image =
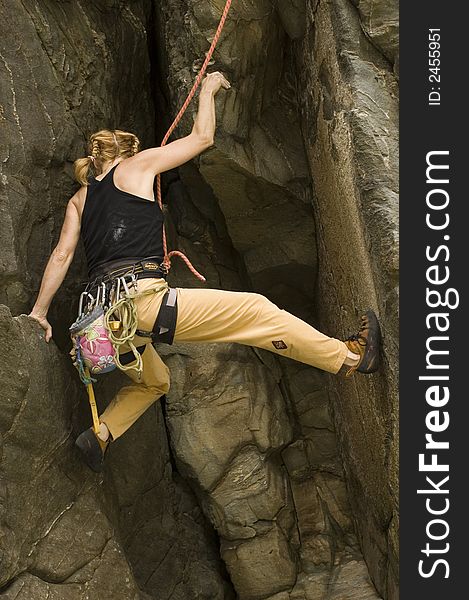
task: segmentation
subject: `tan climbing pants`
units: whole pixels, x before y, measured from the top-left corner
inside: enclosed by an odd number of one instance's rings
[[[336,374],[345,360],[348,349],[343,341],[327,336],[288,312],[279,308],[264,296],[256,293],[197,288],[176,288],[178,297],[178,315],[174,342],[234,342],[262,348]],[[121,388],[100,417],[107,426],[114,440],[123,434],[143,413],[149,406],[170,389],[170,371],[151,344],[151,339],[135,336],[133,340],[134,346],[147,345],[142,353],[143,373],[139,381],[135,370],[124,371],[133,382]],[[163,293],[156,293],[135,298],[138,317],[138,328],[151,331],[162,301]],[[162,279],[148,278],[137,280],[138,292],[161,283]],[[121,353],[131,350],[127,345],[123,345]]]

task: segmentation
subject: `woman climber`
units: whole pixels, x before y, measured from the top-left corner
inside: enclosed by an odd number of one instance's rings
[[[153,197],[154,179],[158,174],[183,164],[213,145],[215,129],[215,96],[221,88],[228,89],[231,85],[219,71],[206,75],[201,84],[198,112],[191,133],[166,145],[139,151],[139,140],[134,134],[119,130],[101,130],[89,137],[88,157],[75,160],[75,177],[82,186],[69,200],[59,240],[46,266],[38,296],[29,316],[37,320],[44,329],[47,343],[52,338],[52,329],[46,317],[53,297],[63,281],[73,258],[80,235],[83,239],[90,281],[97,276],[108,273],[117,266],[144,265],[135,282],[139,294],[166,282],[167,269],[162,210]],[[327,336],[257,293],[197,288],[174,288],[177,317],[172,334],[175,342],[234,342],[259,347],[335,374],[371,373],[377,370],[379,362],[380,330],[375,313],[369,309],[362,315],[359,330],[344,341]],[[87,429],[75,440],[86,462],[94,471],[100,471],[109,443],[121,436],[143,413],[148,407],[169,390],[170,382],[169,370],[152,345],[152,339],[136,334],[131,341],[141,354],[143,370],[140,377],[134,370],[125,371],[133,383],[120,389],[99,418],[99,430]],[[138,332],[152,331],[162,304],[162,293],[151,293],[134,298],[138,319]],[[129,344],[123,344],[121,357],[123,364],[127,355],[133,359]],[[97,176],[88,180],[91,164]]]

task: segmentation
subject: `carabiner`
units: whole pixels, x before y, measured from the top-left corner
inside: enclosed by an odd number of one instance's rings
[[[167,275],[168,275],[170,266],[163,261],[159,264],[159,267],[164,274]]]
[[[131,276],[131,280],[130,287],[133,287],[135,291],[136,293],[138,288],[137,286],[137,283],[138,279],[136,274],[132,272]]]
[[[80,295],[78,314],[79,319],[83,314],[83,306],[84,298],[87,297],[91,298],[91,301],[95,300],[94,299],[92,295],[89,292],[85,291]],[[89,304],[91,302],[88,302],[88,306]]]
[[[94,307],[97,307],[99,304],[101,293],[101,288],[100,285],[97,289],[95,302],[94,303]]]
[[[125,276],[123,276],[122,278],[121,276],[122,282],[122,284],[124,288],[126,295],[129,296],[130,294],[130,293],[129,289],[125,280]]]

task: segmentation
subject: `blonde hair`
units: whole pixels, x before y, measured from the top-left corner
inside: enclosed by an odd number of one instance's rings
[[[102,129],[92,134],[89,139],[87,149],[89,155],[85,158],[79,158],[74,161],[74,170],[75,178],[82,186],[87,186],[90,166],[93,164],[96,174],[101,173],[103,164],[107,161],[111,161],[121,156],[125,158],[135,155],[139,150],[140,142],[138,138],[135,134],[117,129],[115,130]]]

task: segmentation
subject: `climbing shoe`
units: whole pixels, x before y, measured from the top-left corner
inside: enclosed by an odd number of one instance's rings
[[[360,356],[358,363],[349,367],[344,376],[349,377],[356,371],[366,374],[375,372],[379,367],[379,357],[381,338],[380,326],[377,318],[373,310],[370,309],[360,316],[361,324],[358,332],[348,337],[344,342],[350,351]]]
[[[98,472],[102,471],[104,461],[104,457],[110,441],[110,438],[106,441],[101,440],[95,433],[92,427],[91,427],[80,434],[74,444],[80,449],[83,458],[86,463],[93,471]]]

